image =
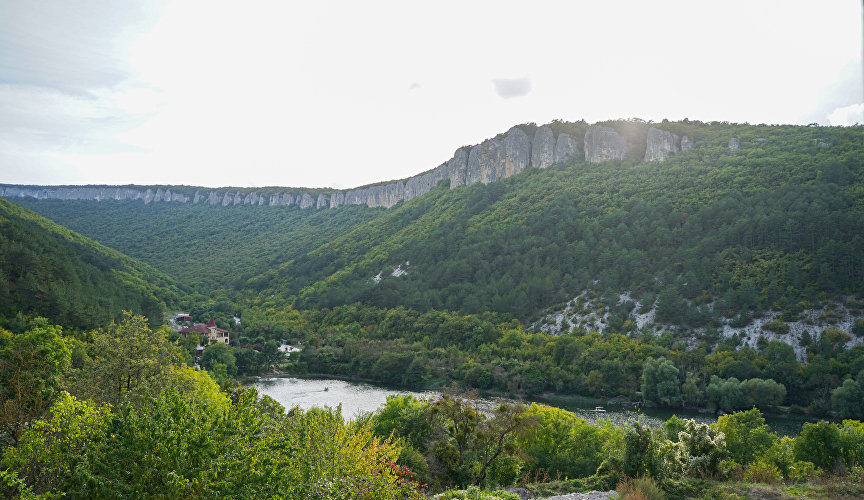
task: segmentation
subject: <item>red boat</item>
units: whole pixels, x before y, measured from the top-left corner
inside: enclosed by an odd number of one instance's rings
[[[595,413],[606,413],[606,411],[602,406],[598,406],[592,411]]]

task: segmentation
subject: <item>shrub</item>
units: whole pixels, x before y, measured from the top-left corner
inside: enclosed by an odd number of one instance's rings
[[[769,484],[777,484],[781,478],[781,474],[779,469],[775,465],[759,460],[759,461],[751,463],[747,468],[744,475],[744,479],[749,482],[753,482]]]
[[[801,461],[811,461],[818,467],[829,472],[841,457],[840,448],[840,432],[837,425],[824,421],[816,423],[803,423],[801,434],[795,439],[793,447],[795,459]]]
[[[855,335],[860,337],[864,337],[864,318],[858,318],[853,325],[852,331]]]
[[[518,495],[501,490],[485,491],[475,486],[472,486],[465,490],[449,490],[438,494],[433,497],[433,500],[521,500]]]
[[[720,469],[720,464],[726,454],[725,438],[722,432],[718,431],[712,426],[702,423],[697,423],[692,420],[686,420],[687,430],[679,433],[679,442],[677,446],[675,459],[677,472],[682,475],[701,478],[709,478],[717,476]]]
[[[645,476],[633,479],[625,478],[619,483],[616,489],[617,498],[621,500],[664,500],[666,496],[663,490],[657,484],[654,479]]]
[[[790,468],[789,480],[795,483],[802,483],[807,482],[814,478],[822,472],[811,462],[801,461],[795,461]]]
[[[788,334],[790,330],[789,325],[783,321],[775,319],[762,325],[762,329],[765,330],[771,331],[778,334]]]
[[[724,433],[727,449],[732,459],[745,466],[753,461],[771,447],[777,439],[776,435],[770,431],[760,411],[755,409],[720,416],[715,425],[718,430]]]

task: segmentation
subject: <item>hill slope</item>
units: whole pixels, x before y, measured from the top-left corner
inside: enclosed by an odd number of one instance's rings
[[[234,285],[268,300],[272,297],[302,308],[330,307],[357,302],[375,306],[509,313],[527,323],[590,289],[611,314],[603,320],[618,331],[637,328],[626,321],[635,301],[654,311],[656,323],[688,327],[719,326],[723,317],[746,323],[752,315],[771,308],[786,312],[786,320],[824,299],[864,293],[864,127],[758,126],[684,121],[653,124],[633,120],[604,122],[591,128],[617,140],[576,144],[586,152],[547,168],[530,168],[494,182],[457,186],[444,180],[426,194],[384,210],[353,206],[319,211],[277,206],[195,206],[110,202],[26,200],[33,209],[191,283],[213,288]],[[587,125],[556,122],[545,127],[521,126],[537,139],[541,130],[577,137]],[[675,138],[676,154],[660,155],[664,161],[641,161],[664,135]],[[493,152],[515,134],[516,128],[471,150]],[[592,163],[610,147],[625,143],[615,160]]]
[[[662,162],[616,161],[593,165],[576,160],[542,170],[530,169],[507,179],[449,190],[445,185],[402,205],[295,260],[249,281],[249,288],[264,297],[283,296],[303,308],[329,307],[356,302],[384,307],[405,306],[421,310],[436,309],[509,312],[526,322],[545,308],[563,302],[589,289],[605,297],[608,306],[617,304],[621,293],[629,292],[644,304],[657,304],[657,322],[695,327],[718,324],[720,317],[744,317],[771,307],[792,312],[823,298],[864,293],[864,151],[861,127],[845,128],[679,123],[668,126],[697,138],[694,147]],[[728,144],[733,136],[741,147],[731,151]]]
[[[161,321],[166,302],[176,301],[179,290],[173,280],[149,267],[58,225],[24,208],[0,198],[0,316],[12,316],[19,311],[45,316],[55,323],[84,329],[104,325],[119,317],[122,310],[130,310],[146,315],[157,323]]]
[[[31,198],[15,198],[17,202],[62,225],[144,262],[202,291],[241,285],[250,277],[264,272],[271,267],[304,254],[341,235],[362,223],[380,216],[385,210],[362,206],[350,206],[331,211],[302,210],[298,207],[271,206],[247,206],[233,207],[174,204],[146,204],[129,201],[39,200]]]

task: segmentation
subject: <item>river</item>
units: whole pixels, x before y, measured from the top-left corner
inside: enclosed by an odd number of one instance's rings
[[[254,385],[260,394],[269,396],[287,408],[298,406],[304,409],[324,406],[335,408],[341,404],[342,415],[350,420],[363,413],[373,412],[385,404],[387,396],[399,394],[410,394],[419,399],[439,397],[440,393],[435,391],[417,392],[390,388],[361,383],[327,379],[275,378],[262,381]],[[684,410],[662,410],[650,408],[635,409],[631,406],[605,404],[606,413],[597,413],[593,411],[598,402],[587,398],[563,396],[551,396],[547,398],[535,398],[524,402],[535,402],[566,409],[573,412],[591,424],[606,420],[620,425],[637,419],[656,428],[674,414],[682,418],[691,418],[697,421],[709,423],[716,420],[715,415]],[[783,417],[770,415],[765,418],[771,429],[781,435],[795,436],[800,433],[801,426],[807,419],[802,416]],[[480,408],[491,408],[500,398],[486,398],[479,400]]]

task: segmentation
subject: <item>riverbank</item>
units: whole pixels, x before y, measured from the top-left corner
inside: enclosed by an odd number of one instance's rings
[[[487,400],[502,399],[522,402],[543,404],[571,411],[590,422],[595,422],[597,416],[594,412],[584,413],[599,406],[619,412],[626,411],[632,412],[631,418],[638,418],[638,414],[646,416],[647,423],[667,420],[674,415],[680,418],[687,418],[703,422],[713,422],[725,412],[699,407],[689,406],[670,408],[662,408],[644,405],[640,402],[634,402],[620,396],[605,398],[548,392],[536,395],[518,394],[501,391],[481,391],[476,389],[460,387],[454,388],[445,384],[431,384],[424,388],[408,385],[385,384],[370,378],[319,373],[311,374],[296,374],[288,372],[273,373],[272,378],[298,377],[303,379],[336,380],[365,384],[400,393],[413,392],[419,393],[444,392],[455,390],[463,392],[476,392],[479,398]],[[824,420],[840,423],[840,420],[826,416],[820,417],[803,413],[794,413],[787,407],[776,407],[769,409],[760,409],[770,427],[780,435],[797,436],[800,432],[803,423]]]
[[[342,404],[342,414],[347,418],[353,418],[360,412],[374,412],[384,404],[388,395],[409,394],[419,399],[435,399],[443,392],[439,390],[418,391],[410,388],[389,386],[375,383],[361,377],[335,377],[317,373],[316,377],[274,376],[254,382],[260,393],[271,397],[287,408],[298,406],[305,408],[329,406],[334,408]],[[502,400],[536,403],[561,408],[572,412],[589,423],[611,422],[620,425],[636,420],[653,427],[659,427],[673,415],[706,423],[716,422],[716,415],[710,411],[680,408],[672,409],[663,409],[647,407],[634,407],[632,403],[617,399],[602,399],[571,395],[546,394],[528,398],[520,398],[505,394],[482,391],[478,396],[480,406],[491,409]],[[769,427],[780,435],[797,436],[804,422],[813,421],[805,416],[768,414],[764,416]],[[604,406],[606,413],[598,413],[593,410],[598,406]]]

